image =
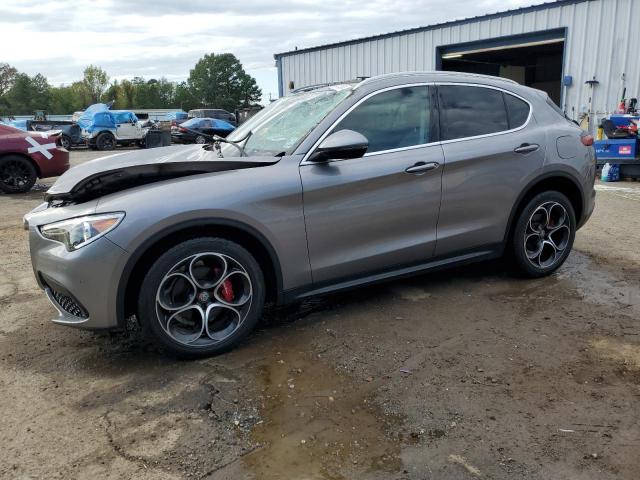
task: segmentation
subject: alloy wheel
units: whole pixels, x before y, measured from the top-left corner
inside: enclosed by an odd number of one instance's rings
[[[22,188],[30,182],[31,173],[28,167],[23,161],[17,160],[11,160],[4,164],[4,166],[0,172],[0,181],[7,186],[17,190]]]
[[[165,332],[176,342],[191,347],[207,347],[225,340],[235,333],[242,324],[250,310],[253,293],[251,279],[242,264],[230,256],[213,252],[207,252],[189,256],[175,264],[163,278],[156,292],[156,310],[158,321]]]
[[[562,258],[571,237],[571,227],[569,215],[564,206],[556,202],[545,202],[536,208],[530,217],[525,231],[523,243],[526,257],[535,268],[548,269],[554,267]]]

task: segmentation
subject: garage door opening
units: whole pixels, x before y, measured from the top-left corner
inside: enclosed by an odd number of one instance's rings
[[[521,84],[545,91],[557,105],[561,105],[564,49],[564,35],[559,38],[528,38],[526,42],[516,40],[498,39],[477,44],[458,45],[439,48],[439,69],[445,71],[454,71],[492,75],[514,80]]]

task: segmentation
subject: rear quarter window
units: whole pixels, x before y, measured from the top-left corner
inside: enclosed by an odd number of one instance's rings
[[[518,128],[524,125],[529,117],[530,109],[529,104],[517,97],[504,92],[504,98],[507,111],[510,129]]]

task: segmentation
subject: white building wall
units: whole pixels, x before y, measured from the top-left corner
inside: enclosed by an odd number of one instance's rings
[[[573,85],[565,89],[563,108],[574,118],[587,109],[589,89],[585,82],[595,77],[601,83],[594,89],[594,110],[601,115],[613,110],[621,97],[623,85],[622,76],[626,77],[627,97],[640,97],[640,55],[637,50],[640,45],[640,0],[587,0],[580,2],[561,2],[557,5],[551,4],[542,9],[509,12],[458,24],[429,27],[422,29],[313,50],[287,53],[280,56],[283,93],[287,94],[289,82],[293,81],[296,88],[322,83],[350,80],[360,76],[368,77],[390,72],[436,70],[436,47],[441,46],[567,27],[564,75],[573,75]]]

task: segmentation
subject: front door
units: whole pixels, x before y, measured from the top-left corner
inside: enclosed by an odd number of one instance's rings
[[[436,229],[440,204],[443,155],[441,146],[435,142],[434,127],[437,123],[437,112],[434,106],[432,87],[414,86],[386,90],[367,97],[348,113],[331,131],[350,129],[363,134],[370,141],[367,153],[363,158],[344,160],[336,159],[325,163],[301,165],[300,170],[303,187],[304,210],[311,266],[314,283],[333,282],[424,262],[433,256],[436,242]]]

